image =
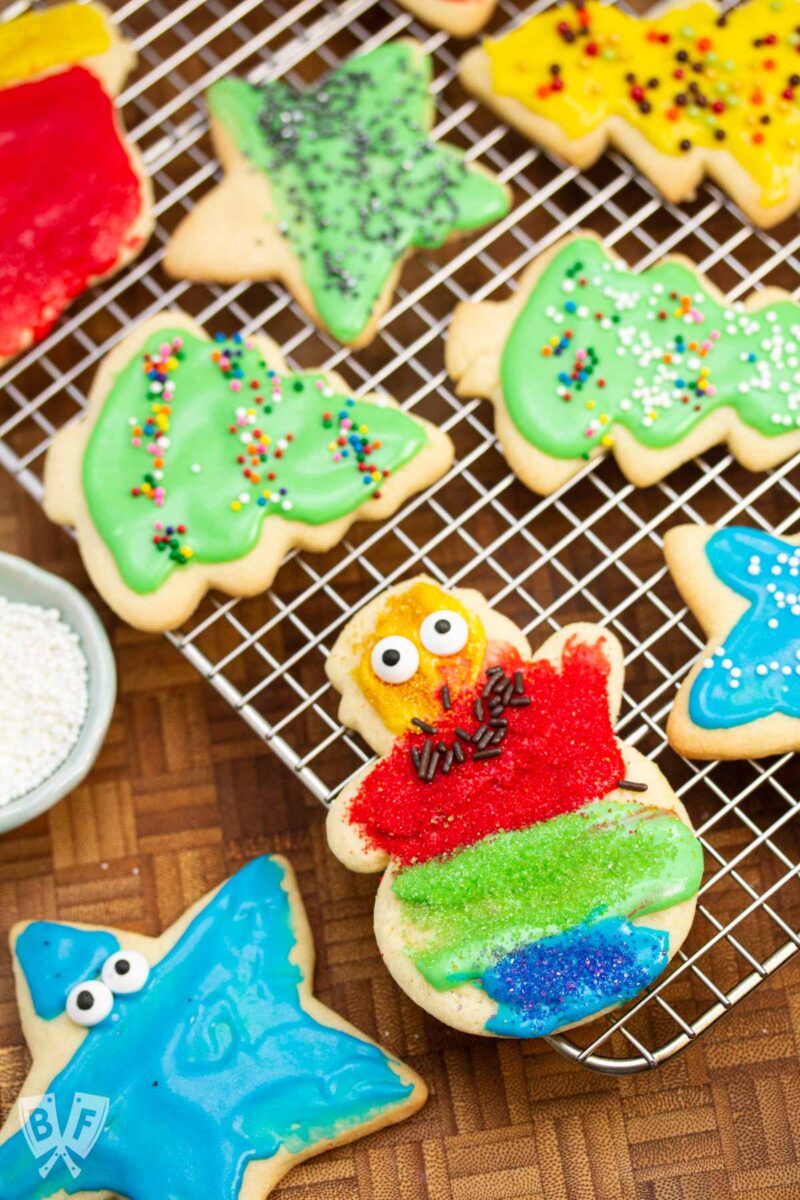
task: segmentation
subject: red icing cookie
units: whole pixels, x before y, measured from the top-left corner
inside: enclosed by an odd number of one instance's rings
[[[600,637],[593,643],[571,639],[565,643],[560,668],[545,659],[524,663],[515,656],[502,664],[507,676],[514,679],[519,698],[513,693],[496,726],[504,733],[503,750],[495,761],[472,758],[473,749],[463,734],[475,736],[482,725],[490,737],[489,699],[482,699],[488,681],[482,676],[437,722],[437,738],[453,747],[459,741],[469,746],[464,761],[446,775],[439,770],[428,783],[415,768],[410,749],[424,750],[424,733],[411,731],[396,742],[390,754],[378,762],[350,805],[349,820],[360,827],[367,842],[404,864],[421,862],[471,844],[501,829],[520,829],[562,813],[573,811],[615,789],[626,770],[613,731],[608,708],[609,663]]]
[[[93,74],[80,67],[0,90],[0,320],[0,358],[9,358],[46,334],[68,304],[97,278],[107,275],[141,246],[143,237],[132,232],[142,210],[142,185],[118,132],[113,103]]]
[[[128,49],[109,29],[108,49],[101,58],[86,57],[92,69],[77,64],[6,85],[0,94],[0,363],[41,339],[50,330],[68,304],[93,283],[119,269],[139,252],[150,230],[150,188],[139,162],[125,141],[111,96],[131,64]]]

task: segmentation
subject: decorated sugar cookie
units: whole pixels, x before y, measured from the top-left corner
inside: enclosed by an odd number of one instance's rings
[[[497,434],[512,470],[535,492],[546,495],[565,484],[595,456],[612,452],[625,476],[637,486],[649,486],[715,444],[725,441],[736,458],[750,470],[766,470],[800,450],[800,308],[788,294],[772,288],[753,294],[747,302],[731,304],[685,259],[671,257],[640,273],[632,272],[593,236],[581,235],[564,239],[527,267],[511,300],[459,305],[453,317],[445,358],[460,395],[485,397],[494,403]]]
[[[636,16],[613,4],[579,0],[545,9],[504,35],[466,53],[461,63],[463,85],[497,111],[501,117],[553,153],[585,170],[612,144],[622,150],[672,203],[692,198],[704,175],[713,176],[754,224],[769,228],[787,217],[800,206],[800,77],[797,58],[798,20],[796,0],[752,0],[722,12],[718,4],[681,1],[659,5],[646,16]]]
[[[67,305],[93,283],[115,272],[138,254],[152,226],[150,185],[138,156],[127,142],[112,99],[136,61],[130,46],[117,35],[102,6],[68,3],[47,10],[30,12],[0,26],[0,271],[0,364],[48,333]]]
[[[382,956],[397,982],[420,1006],[457,1030],[522,1038],[544,1035],[584,1022],[636,996],[659,976],[690,930],[703,866],[702,852],[684,808],[654,763],[613,736],[622,690],[622,652],[615,636],[595,625],[575,624],[550,637],[533,656],[521,632],[473,590],[446,591],[422,576],[391,589],[364,607],[345,627],[328,661],[328,674],[341,695],[340,719],[363,735],[382,757],[359,774],[333,803],[328,818],[329,845],[344,864],[357,871],[384,871],[375,903],[375,932]]]
[[[687,525],[668,530],[664,542],[665,555],[675,583],[709,640],[705,650],[683,683],[669,718],[668,734],[671,744],[686,757],[702,759],[741,759],[800,750],[800,536],[777,537],[758,529],[739,526],[720,528]]]
[[[429,25],[441,29],[454,36],[465,38],[473,35],[487,23],[495,9],[496,0],[401,0],[403,7]]]
[[[233,78],[220,81],[208,91],[214,144],[226,175],[222,183],[199,202],[178,229],[168,249],[164,265],[175,277],[214,281],[280,279],[311,317],[341,342],[359,348],[370,341],[393,296],[404,257],[414,249],[433,248],[502,217],[510,208],[510,193],[485,170],[467,164],[460,152],[429,137],[435,114],[430,91],[431,61],[416,41],[398,41],[349,60],[322,81],[299,92],[281,79],[258,87]]]
[[[293,547],[322,551],[338,542],[356,519],[381,520],[444,473],[452,460],[452,443],[436,426],[402,412],[386,397],[354,398],[342,379],[334,373],[289,371],[270,339],[217,336],[212,340],[187,316],[173,311],[151,319],[125,338],[105,360],[93,384],[86,418],[58,434],[45,462],[45,508],[51,519],[76,528],[82,557],[98,591],[125,620],[140,629],[163,630],[177,626],[190,615],[207,589],[215,587],[235,595],[253,595],[269,586],[284,555]]]
[[[424,1103],[427,1088],[416,1075],[312,996],[313,944],[291,866],[276,856],[253,861],[194,906],[160,938],[39,921],[16,926],[11,938],[22,1026],[34,1063],[0,1138],[0,1196],[5,1200],[44,1200],[76,1193],[85,1198],[115,1195],[147,1199],[263,1200],[291,1167],[306,1158],[409,1116]],[[55,1129],[65,1132],[63,1149],[47,1134]]]

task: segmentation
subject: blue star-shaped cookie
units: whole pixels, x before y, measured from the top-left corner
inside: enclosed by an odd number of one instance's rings
[[[670,720],[670,740],[684,752],[704,757],[738,757],[800,747],[800,706],[800,547],[795,540],[785,540],[752,528],[735,526],[714,531],[688,527],[670,531],[665,543],[668,562],[677,583],[711,639],[705,655],[686,681]],[[709,754],[697,754],[697,745],[708,747]]]
[[[14,938],[21,1006],[34,1053],[35,1090],[42,1091],[44,1067],[38,1048],[46,1034],[56,1062],[76,1037],[78,1047],[45,1090],[51,1098],[28,1125],[27,1137],[19,1129],[0,1144],[0,1200],[43,1200],[56,1194],[109,1190],[137,1200],[261,1200],[294,1161],[412,1113],[425,1099],[424,1083],[313,998],[310,991],[312,949],[290,866],[280,859],[263,857],[248,864],[157,942],[40,922],[29,924]],[[67,996],[96,984],[103,963],[126,943],[150,947],[151,971],[140,991],[116,995],[111,1013],[82,1037],[66,1015],[55,1015],[58,995],[63,1009]],[[52,1156],[44,1179],[36,1138],[60,1119],[63,1132],[74,1126],[75,1097],[108,1102],[106,1121],[93,1146],[80,1143],[86,1120],[67,1137],[67,1154]]]

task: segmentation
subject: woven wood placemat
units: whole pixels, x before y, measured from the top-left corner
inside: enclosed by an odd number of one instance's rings
[[[652,1073],[628,1078],[604,1077],[573,1066],[541,1043],[504,1042],[458,1035],[424,1015],[402,996],[381,964],[372,935],[371,907],[376,880],[347,873],[325,849],[322,809],[164,639],[138,634],[110,617],[101,603],[121,673],[119,699],[107,743],[88,780],[52,812],[0,841],[0,1119],[14,1101],[29,1066],[16,1011],[5,932],[16,919],[37,917],[114,924],[154,935],[243,862],[264,851],[279,851],[293,859],[318,946],[317,991],[324,1000],[419,1069],[431,1087],[430,1103],[409,1122],[318,1158],[294,1170],[275,1194],[293,1200],[793,1200],[800,1195],[800,1076],[796,1064],[800,1028],[800,964],[795,959],[694,1046]],[[74,546],[9,478],[0,473],[0,549],[24,556],[86,588],[86,580]]]

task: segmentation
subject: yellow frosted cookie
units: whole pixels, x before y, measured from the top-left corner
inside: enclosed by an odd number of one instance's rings
[[[639,18],[615,5],[583,0],[574,6],[560,5],[536,14],[512,31],[468,52],[461,61],[461,77],[465,86],[521,131],[567,161],[585,169],[611,144],[622,150],[671,202],[691,199],[704,175],[714,177],[755,224],[767,228],[785,219],[800,206],[800,74],[798,10],[795,0],[750,0],[722,14],[718,5],[695,0],[666,3]]]

